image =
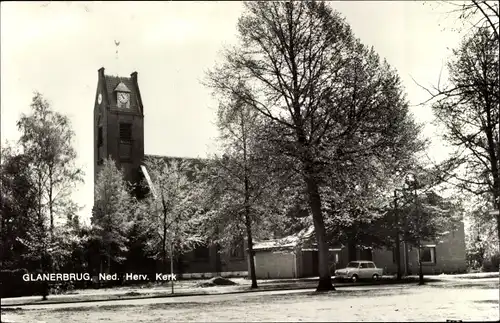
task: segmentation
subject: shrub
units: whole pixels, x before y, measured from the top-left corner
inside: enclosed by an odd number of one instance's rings
[[[500,255],[500,253],[498,252],[488,257],[487,257],[483,263],[482,270],[482,271],[487,272],[492,272],[499,271]]]
[[[7,297],[15,297],[24,296],[39,295],[41,291],[41,286],[40,282],[32,282],[23,280],[23,275],[28,274],[28,270],[23,268],[24,269],[6,270],[0,270],[0,295],[2,298]]]

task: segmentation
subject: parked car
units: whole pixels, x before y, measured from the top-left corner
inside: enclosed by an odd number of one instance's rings
[[[378,280],[383,274],[383,268],[377,268],[374,262],[370,261],[353,261],[349,262],[346,268],[335,270],[335,276],[336,278],[352,280],[354,283],[360,279],[369,279]]]

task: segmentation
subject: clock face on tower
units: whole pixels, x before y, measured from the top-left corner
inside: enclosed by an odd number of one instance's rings
[[[129,95],[128,93],[124,93],[120,92],[121,93],[117,93],[117,98],[119,102],[119,103],[124,104],[126,104],[127,103],[129,99]]]
[[[102,95],[100,92],[98,95],[98,99],[97,100],[98,104],[101,104],[102,100]]]

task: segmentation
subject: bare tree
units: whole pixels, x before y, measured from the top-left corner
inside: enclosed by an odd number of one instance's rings
[[[494,38],[499,39],[499,6],[498,1],[484,0],[472,0],[470,1],[463,1],[462,3],[450,1],[439,1],[448,6],[448,8],[453,8],[447,12],[450,14],[458,14],[458,18],[462,21],[464,25],[468,27],[470,32],[475,33],[478,28],[485,28],[490,29]]]
[[[448,180],[463,190],[482,197],[489,201],[496,211],[497,233],[500,239],[500,216],[497,212],[500,208],[500,145],[499,135],[500,131],[499,84],[499,44],[498,29],[494,30],[495,24],[488,24],[484,27],[480,26],[471,34],[466,36],[459,48],[453,51],[454,57],[447,65],[450,76],[448,85],[439,85],[427,90],[430,96],[427,102],[431,102],[436,119],[436,123],[445,129],[444,139],[455,148],[454,154],[444,163],[446,167],[441,168],[445,171]],[[476,8],[474,3],[470,8]]]

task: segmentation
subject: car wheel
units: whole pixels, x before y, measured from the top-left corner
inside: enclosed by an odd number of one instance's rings
[[[351,282],[355,282],[354,283],[358,281],[358,276],[357,275],[353,275],[351,279],[353,281]]]
[[[377,281],[379,279],[379,275],[378,274],[374,274],[372,277],[373,280]]]

